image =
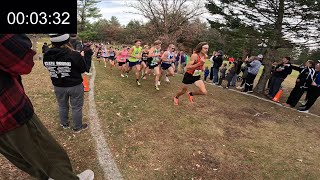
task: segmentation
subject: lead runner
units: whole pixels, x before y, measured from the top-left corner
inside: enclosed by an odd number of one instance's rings
[[[209,47],[208,43],[206,42],[200,42],[196,47],[194,52],[191,57],[189,62],[186,67],[187,70],[185,74],[182,82],[183,86],[180,92],[178,92],[176,96],[174,98],[174,105],[178,105],[179,103],[179,97],[187,92],[189,83],[190,84],[195,84],[199,89],[196,91],[187,93],[189,98],[190,102],[193,103],[193,96],[198,95],[206,95],[207,91],[204,83],[201,79],[201,75],[204,69],[204,64],[208,56],[207,54]]]

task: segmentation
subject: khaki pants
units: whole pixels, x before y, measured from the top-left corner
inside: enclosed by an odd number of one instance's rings
[[[32,118],[27,123],[20,127],[3,135],[0,135],[0,153],[4,155],[8,160],[20,169],[26,172],[32,176],[42,180],[46,180],[50,177],[56,180],[72,180],[79,179],[73,172],[71,164],[68,156],[66,152],[58,143],[52,136],[40,121],[35,113]]]

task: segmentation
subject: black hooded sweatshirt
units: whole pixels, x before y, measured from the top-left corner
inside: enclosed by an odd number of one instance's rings
[[[44,55],[43,64],[48,70],[50,74],[52,82],[53,85],[59,87],[72,87],[81,84],[83,80],[81,74],[85,72],[86,70],[86,64],[84,59],[79,52],[66,48],[52,48]]]

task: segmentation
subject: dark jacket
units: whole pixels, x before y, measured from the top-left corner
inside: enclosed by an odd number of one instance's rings
[[[236,70],[236,74],[239,75],[240,74],[243,63],[243,61],[236,61],[235,64]]]
[[[91,50],[90,46],[87,46],[83,48],[84,54],[84,59],[87,61],[91,61],[92,59],[92,57],[94,53],[92,49]]]
[[[289,64],[280,64],[276,66],[272,74],[273,77],[282,78],[280,79],[285,79],[288,75],[292,73],[292,67],[291,63],[287,63]]]
[[[222,56],[220,55],[213,57],[212,61],[213,59],[213,68],[219,69],[221,66],[223,62]]]
[[[83,46],[81,42],[75,38],[70,38],[70,44],[72,45],[73,49],[80,52],[83,48]]]
[[[306,67],[307,68],[303,68],[296,66],[292,65],[292,69],[293,69],[300,72],[300,73],[297,78],[296,85],[297,86],[301,88],[308,88],[311,84],[315,74],[315,72],[314,68],[310,68]]]
[[[181,63],[185,63],[185,56],[183,54],[181,57]],[[179,53],[176,57],[176,62],[179,62],[180,56],[180,55]]]
[[[43,63],[46,68],[47,68],[50,74],[52,82],[53,85],[59,87],[70,87],[75,86],[81,84],[83,80],[81,74],[85,72],[87,68],[85,62],[84,57],[81,56],[79,52],[65,48],[51,48],[44,56]]]
[[[44,44],[42,47],[42,52],[43,54],[47,52],[49,50],[49,46]]]

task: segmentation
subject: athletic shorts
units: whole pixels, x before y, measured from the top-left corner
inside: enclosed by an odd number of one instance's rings
[[[109,59],[113,61],[115,60],[115,56],[109,56]]]
[[[161,67],[164,71],[165,70],[169,69],[171,66],[171,64],[163,63],[162,62]]]
[[[118,62],[118,65],[121,66],[127,63],[125,62]]]
[[[127,58],[126,61],[127,63],[130,62]]]
[[[142,64],[141,63],[141,61],[134,62],[130,62],[129,60],[129,67],[133,67],[134,66]]]
[[[194,76],[188,73],[185,73],[183,79],[182,83],[185,84],[192,84],[197,81],[201,79],[201,76]]]
[[[160,65],[158,64],[150,64],[152,63],[148,64],[148,68],[150,69],[154,69],[156,67]]]

